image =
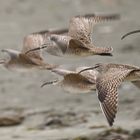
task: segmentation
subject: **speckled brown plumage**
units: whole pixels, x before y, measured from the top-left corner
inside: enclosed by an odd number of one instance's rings
[[[60,86],[61,86],[62,89],[68,92],[73,93],[85,93],[89,92],[93,90],[95,90],[95,85],[96,73],[97,75],[96,71],[92,70],[87,72],[83,72],[82,74],[77,73],[79,72],[79,70],[86,68],[84,67],[80,67],[76,68],[76,70],[72,71],[64,69],[58,68],[53,69],[52,72],[53,72],[64,77],[63,78],[62,80],[53,80],[56,82],[47,82],[42,85],[44,86],[50,84],[56,84]]]
[[[116,14],[104,15],[86,14],[88,15],[80,16],[76,16],[71,18],[70,21],[68,35],[56,35],[54,34],[50,36],[50,40],[55,43],[54,44],[54,45],[59,51],[59,53],[54,53],[54,48],[51,46],[47,45],[37,49],[41,49],[46,48],[46,51],[51,54],[61,56],[65,56],[63,55],[70,56],[80,56],[99,55],[107,55],[111,56],[112,54],[113,48],[111,47],[105,48],[101,47],[97,47],[93,44],[92,39],[92,32],[94,24],[104,21],[113,20],[119,19],[119,16]],[[34,51],[33,49],[32,51]]]
[[[123,81],[130,81],[136,85],[138,87],[140,87],[140,68],[135,66],[119,64],[96,64],[96,66],[92,68],[86,69],[80,72],[80,73],[86,70],[92,69],[94,68],[100,73],[97,75],[96,84],[96,88],[98,92],[98,98],[100,102],[101,107],[105,116],[106,117],[109,124],[111,126],[113,125],[114,119],[116,115],[117,111],[118,98],[118,94],[117,90]]]
[[[0,62],[3,63],[6,68],[10,69],[21,70],[25,69],[25,70],[33,68],[46,69],[51,69],[56,67],[56,65],[53,65],[46,63],[44,58],[43,58],[41,50],[33,51],[35,52],[25,53],[28,51],[42,45],[43,44],[47,42],[48,42],[48,36],[49,36],[54,33],[57,34],[66,33],[67,31],[67,29],[61,29],[57,30],[50,30],[42,31],[30,34],[25,37],[23,41],[23,47],[21,51],[21,52],[15,50],[9,49],[4,49],[1,51],[8,53],[9,55],[9,60],[5,60]]]

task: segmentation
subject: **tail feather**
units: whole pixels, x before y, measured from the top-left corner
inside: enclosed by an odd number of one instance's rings
[[[104,56],[113,56],[113,54],[111,53],[102,53],[97,55]]]
[[[106,48],[100,47],[94,47],[90,49],[92,50],[91,51],[96,54],[98,55],[107,56],[114,56],[112,54],[113,48],[111,47]]]

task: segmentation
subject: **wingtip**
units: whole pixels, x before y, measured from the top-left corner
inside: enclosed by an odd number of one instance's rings
[[[109,126],[112,127],[113,127],[114,119],[112,121],[108,121]]]
[[[112,57],[114,55],[111,53],[102,53],[98,55],[103,56],[108,56]]]
[[[74,17],[80,17],[91,18],[95,18],[99,17],[101,19],[106,19],[113,20],[117,20],[121,18],[120,14],[118,13],[102,14],[98,13],[88,13],[84,15],[77,15]]]

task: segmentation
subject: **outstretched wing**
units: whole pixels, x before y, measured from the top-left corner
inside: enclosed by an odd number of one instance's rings
[[[121,83],[124,79],[132,70],[123,70],[119,69],[115,68],[117,69],[111,69],[106,72],[107,73],[102,74],[97,78],[96,82],[96,86],[98,93],[98,99],[99,99],[102,110],[105,116],[106,117],[109,124],[111,126],[113,125],[114,119],[116,115],[117,111],[118,98],[118,94],[117,90],[118,86],[120,86]]]
[[[47,30],[36,32],[33,33],[25,37],[23,43],[22,53],[25,53],[29,51],[30,50],[40,47],[44,44],[46,44],[50,41],[48,37],[53,34],[64,34],[68,32],[68,29],[64,29],[66,28],[62,29],[53,29]],[[38,59],[42,59],[42,55],[41,50],[37,49],[39,50],[28,52],[30,53],[27,53],[28,56],[33,57]]]
[[[95,70],[87,70],[89,71],[85,71],[80,74],[85,77],[91,82],[95,84],[96,82],[96,80],[98,72]],[[89,68],[90,67],[86,67],[82,66],[84,67],[77,67],[76,70],[77,73],[81,71],[82,70],[87,69],[85,68]]]
[[[76,85],[76,84],[80,85],[78,84],[94,84],[87,79],[87,78],[80,74],[76,73],[71,73],[69,74],[68,74],[64,76],[64,80],[68,82],[66,83],[71,83]]]
[[[50,34],[51,34],[64,35],[68,33],[68,28],[65,28],[61,29],[50,29],[48,30]]]
[[[88,44],[90,44],[92,40],[91,34],[92,34],[93,23],[91,19],[84,16],[76,16],[72,18],[71,18],[69,26],[69,33],[68,31],[69,36],[70,36],[75,39],[85,43]],[[95,16],[94,14],[93,16]]]
[[[55,68],[56,69],[52,69],[52,73],[53,72],[59,75],[64,76],[71,73],[76,73],[74,71],[66,70],[68,69]]]
[[[43,43],[44,45],[44,41],[42,35],[38,34],[31,34],[29,35],[24,38],[22,52],[21,50],[22,53],[27,55],[28,56],[33,58],[42,59],[42,57],[41,50],[33,51],[26,54],[27,51],[28,53],[28,51],[36,48],[42,45]]]
[[[87,14],[88,15],[80,16],[76,16],[72,18],[71,18],[69,26],[69,31],[68,33],[71,37],[80,41],[83,43],[87,44],[91,44],[92,39],[92,35],[93,27],[96,23],[103,21],[110,20],[114,20],[119,18],[119,15],[117,14],[103,15]]]
[[[89,49],[87,46],[80,41],[76,39],[70,39],[69,42],[69,48],[70,48],[76,52],[79,53],[77,52],[82,50],[81,49],[85,50],[86,51],[90,50]],[[80,50],[79,51],[79,49],[80,49]]]

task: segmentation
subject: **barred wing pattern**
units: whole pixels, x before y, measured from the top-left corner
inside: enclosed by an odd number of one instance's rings
[[[27,52],[40,46],[44,43],[44,41],[42,37],[42,35],[38,34],[31,34],[29,35],[24,38],[22,51],[20,51],[24,54]],[[30,52],[27,54],[26,55],[32,58],[36,58],[42,60],[42,57],[41,50],[36,50],[38,51],[34,51]]]
[[[100,75],[97,79],[96,83],[96,87],[98,92],[98,96],[102,110],[110,126],[112,126],[117,112],[118,96],[117,88],[119,87],[121,83],[124,79],[132,70],[125,70],[114,68],[109,70],[105,73]]]
[[[81,16],[78,16],[74,17],[70,20],[69,31],[68,33],[70,37],[71,36],[73,38],[82,42],[84,41],[86,44],[90,44],[92,40],[92,36],[91,38],[93,24],[91,19]]]
[[[50,42],[49,38],[47,38],[53,34],[66,34],[68,31],[69,30],[65,28],[63,29],[53,29],[47,30],[36,32],[33,33],[25,37],[23,42],[23,46],[22,53],[26,53],[26,52],[30,51],[29,53],[25,54],[31,57],[38,58],[38,59],[42,59],[42,54],[40,49],[39,49],[35,51],[31,51],[29,50],[35,50],[33,49],[39,48],[44,44],[48,44],[46,43]]]
[[[93,26],[97,23],[104,21],[111,20],[119,19],[119,15],[115,14],[105,15],[100,15],[90,14],[86,14],[88,15],[80,16],[76,16],[72,18],[71,18],[69,26],[69,30],[68,35],[75,39],[79,40],[80,41],[85,44],[91,44],[92,42],[92,36]]]

